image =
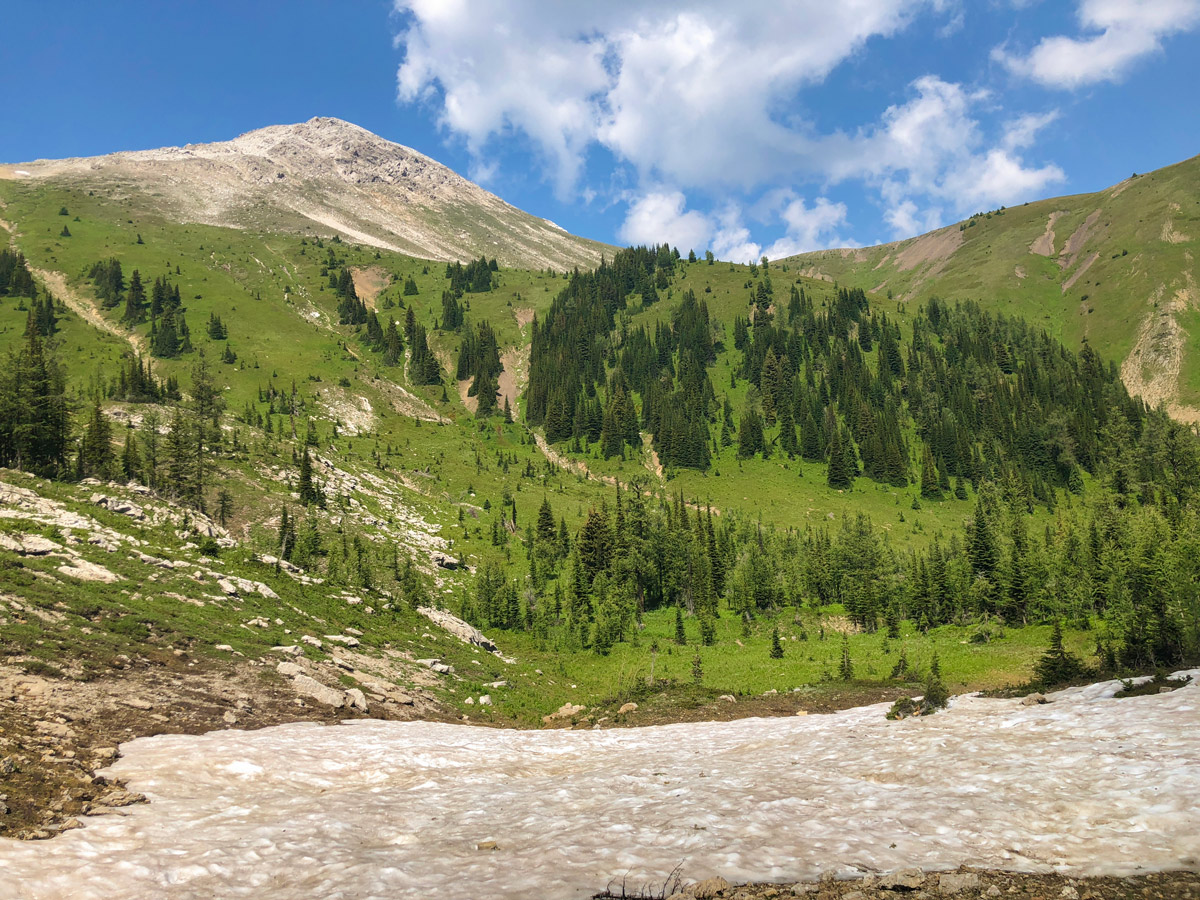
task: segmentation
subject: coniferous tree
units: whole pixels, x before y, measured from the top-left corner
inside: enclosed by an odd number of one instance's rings
[[[853,486],[853,474],[847,460],[848,451],[842,429],[835,426],[829,446],[828,453],[827,482],[831,488],[847,489]]]
[[[781,641],[778,626],[774,626],[772,632],[771,645],[769,653],[770,658],[775,659],[781,659],[784,655],[784,650]]]
[[[53,476],[64,470],[70,433],[70,418],[65,393],[65,381],[54,351],[46,346],[36,325],[26,332],[24,345],[16,352],[10,351],[0,372],[0,464],[30,471],[43,476]]]
[[[114,455],[111,443],[112,439],[111,428],[108,418],[104,414],[100,403],[96,402],[93,406],[91,415],[80,442],[78,472],[85,477],[93,477],[105,480],[112,476],[114,465]]]

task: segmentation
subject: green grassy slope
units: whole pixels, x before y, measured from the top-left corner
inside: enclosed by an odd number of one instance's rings
[[[1200,354],[1193,338],[1198,303],[1195,254],[1200,237],[1200,156],[1178,164],[1128,179],[1100,192],[1043,200],[984,214],[916,238],[869,248],[808,253],[785,261],[804,271],[901,300],[919,302],[936,295],[945,299],[973,299],[1000,313],[1024,317],[1074,347],[1085,338],[1105,357],[1118,363],[1128,387],[1154,404],[1166,402],[1176,415],[1192,420],[1200,416]]]

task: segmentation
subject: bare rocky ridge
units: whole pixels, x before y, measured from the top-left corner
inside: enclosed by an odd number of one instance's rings
[[[0,177],[56,180],[101,185],[114,191],[152,195],[160,212],[178,220],[221,226],[341,235],[354,241],[433,260],[465,260],[484,254],[507,266],[566,269],[597,264],[606,246],[571,235],[554,224],[521,211],[425,155],[337,118],[314,118],[304,123],[265,127],[229,141],[61,160],[45,160],[0,167]]]

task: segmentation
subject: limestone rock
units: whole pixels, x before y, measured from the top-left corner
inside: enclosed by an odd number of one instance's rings
[[[288,677],[293,677],[304,674],[303,669],[297,664],[290,662],[282,662],[277,665],[276,670],[279,674]]]
[[[361,690],[357,688],[351,688],[346,691],[346,705],[363,712],[367,712],[369,708],[368,703],[365,696]]]
[[[1045,704],[1049,702],[1044,694],[1035,692],[1023,697],[1020,702],[1022,706],[1032,706],[1041,704]]]
[[[568,702],[562,706],[554,713],[543,716],[543,722],[548,724],[555,721],[564,720],[568,720],[584,711],[586,707],[579,705],[574,705]]]
[[[939,876],[938,883],[938,889],[941,894],[946,895],[956,894],[966,890],[976,890],[980,884],[980,877],[974,873],[944,873]]]
[[[638,704],[635,702],[627,702],[620,707],[617,714],[624,715],[634,712],[638,709]]]
[[[684,893],[699,900],[710,900],[715,897],[721,892],[730,889],[730,883],[722,877],[713,877],[690,885],[686,888]]]
[[[293,677],[293,686],[299,694],[315,700],[320,703],[336,708],[343,708],[346,699],[343,692],[329,687],[304,674],[299,674]]]
[[[81,580],[94,582],[111,583],[121,580],[121,577],[104,567],[90,562],[81,558],[76,558],[69,563],[59,566],[58,570],[61,574]]]
[[[285,646],[276,646],[271,648],[272,652],[276,652],[292,656],[303,656],[303,650],[297,645],[287,645]]]
[[[478,701],[480,705],[488,706],[492,705],[492,700],[490,696],[486,694],[480,696]]]
[[[444,629],[463,642],[478,646],[490,652],[497,652],[497,646],[476,628],[463,620],[445,611],[429,607],[418,607],[417,611],[426,617],[435,624]]]
[[[924,884],[925,874],[920,868],[910,868],[879,876],[878,885],[881,889],[892,890],[917,890]]]
[[[360,643],[357,638],[344,635],[324,635],[325,640],[344,645],[351,648],[359,646]]]
[[[323,646],[320,640],[310,635],[303,635],[300,639],[301,642],[319,649]]]

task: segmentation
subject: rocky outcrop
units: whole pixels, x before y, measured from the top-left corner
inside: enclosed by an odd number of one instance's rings
[[[445,630],[463,642],[477,646],[493,653],[498,653],[498,649],[494,643],[473,626],[461,619],[445,611],[430,607],[418,607],[418,612],[425,616],[432,622]]]
[[[268,231],[315,231],[324,235],[339,234],[354,241],[430,259],[467,261],[480,255],[496,256],[501,264],[536,269],[550,267],[561,271],[594,266],[609,247],[572,235],[544,219],[523,212],[423,154],[336,118],[314,118],[304,123],[265,127],[229,141],[113,154],[101,157],[22,163],[17,169],[22,179],[120,187],[154,196],[157,212],[181,221]]]

